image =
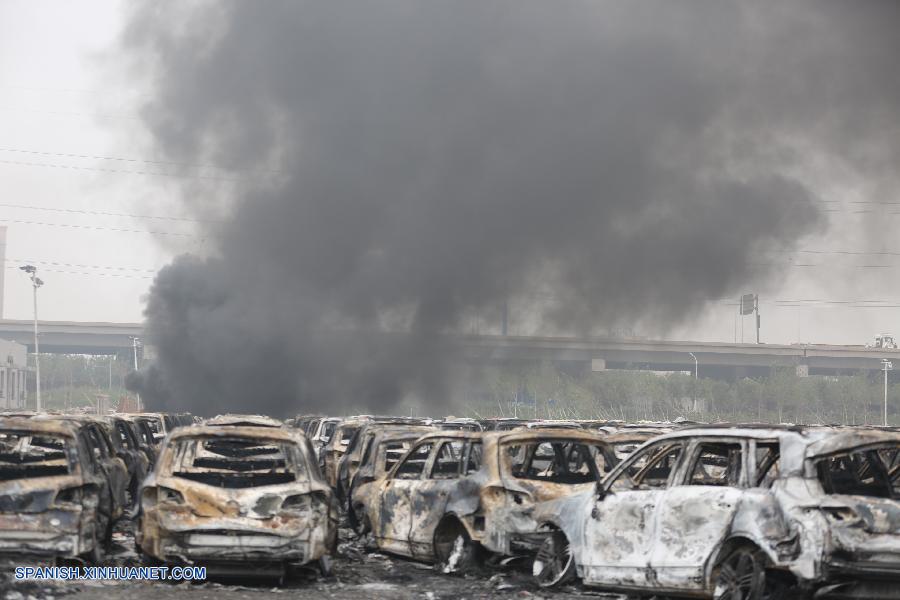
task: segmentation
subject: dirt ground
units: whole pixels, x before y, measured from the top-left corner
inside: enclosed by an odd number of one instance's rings
[[[500,571],[488,571],[477,577],[439,574],[429,565],[378,552],[351,537],[349,531],[342,531],[338,554],[333,561],[333,574],[326,579],[312,571],[303,574],[280,586],[272,579],[248,580],[211,579],[201,583],[172,583],[143,581],[61,582],[12,581],[12,566],[16,564],[14,559],[0,570],[0,600],[83,600],[100,598],[107,600],[234,600],[270,598],[356,600],[371,598],[390,600],[422,600],[496,598],[516,598],[566,600],[577,598],[617,599],[622,597],[598,593],[574,586],[550,593],[536,587],[523,567],[509,566]],[[130,532],[122,529],[115,534],[110,559],[106,564],[110,566],[132,566],[137,564],[138,558],[133,551],[133,542]]]

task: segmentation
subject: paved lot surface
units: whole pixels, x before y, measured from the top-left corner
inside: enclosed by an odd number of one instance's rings
[[[380,553],[349,537],[349,532],[343,532],[338,555],[334,560],[332,577],[324,578],[313,572],[303,574],[280,586],[273,579],[247,580],[214,579],[203,583],[127,582],[10,582],[10,564],[2,567],[6,580],[0,580],[0,600],[81,600],[102,598],[106,600],[230,600],[268,598],[356,600],[375,598],[390,600],[426,600],[484,598],[544,598],[555,600],[567,600],[575,598],[621,598],[572,587],[551,593],[535,587],[524,570],[511,567],[499,572],[487,572],[481,576],[446,575],[435,572],[431,566]],[[138,565],[138,559],[133,551],[131,534],[124,530],[116,533],[110,565],[129,566]]]

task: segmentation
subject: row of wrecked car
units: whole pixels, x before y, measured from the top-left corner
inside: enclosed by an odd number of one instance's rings
[[[334,433],[345,427],[355,430],[337,458],[328,459],[334,492],[344,499],[349,523],[385,551],[433,563],[446,572],[466,570],[514,556],[531,557],[534,578],[545,588],[579,579],[588,586],[633,595],[708,597],[734,599],[779,598],[897,598],[900,579],[900,433],[888,429],[814,426],[716,425],[571,426],[567,424],[533,423],[488,432],[423,423],[408,425],[369,417],[337,422]],[[321,446],[320,453],[337,452],[331,438]]]
[[[315,565],[327,574],[342,522],[384,551],[433,564],[446,573],[482,569],[518,558],[529,563],[537,583],[550,589],[578,579],[590,587],[638,596],[684,596],[730,599],[793,598],[896,598],[900,572],[900,433],[888,429],[733,425],[505,422],[488,430],[452,419],[438,421],[383,417],[299,417],[287,425],[266,417],[228,414],[187,428],[158,423],[165,436],[147,458],[136,423],[145,416],[75,417],[41,415],[0,418],[0,486],[0,552],[35,553],[97,561],[113,522],[132,516],[136,543],[146,561],[221,567],[230,574],[270,572],[283,575],[297,567]],[[132,469],[111,439],[121,425],[133,433]],[[128,477],[141,469],[153,465],[135,492]],[[105,453],[98,442],[104,431],[111,441]]]
[[[138,493],[142,483],[154,464],[158,450],[166,431],[193,421],[184,415],[140,414],[118,414],[107,416],[21,413],[0,414],[0,554],[100,561],[117,522],[134,514],[138,507]]]

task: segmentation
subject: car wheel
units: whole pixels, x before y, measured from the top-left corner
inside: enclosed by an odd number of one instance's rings
[[[767,577],[767,559],[761,551],[752,547],[739,547],[726,556],[717,566],[714,577],[714,600],[780,600],[787,597],[787,589],[784,582],[774,577]]]
[[[472,570],[476,564],[479,547],[477,543],[472,540],[463,526],[455,518],[441,523],[436,532],[434,538],[434,553],[436,560],[436,566],[440,572],[447,574],[451,573],[466,572]]]
[[[553,531],[544,541],[539,548],[533,561],[532,572],[540,587],[549,588],[560,586],[574,579],[575,574],[574,556],[567,538],[561,531]]]

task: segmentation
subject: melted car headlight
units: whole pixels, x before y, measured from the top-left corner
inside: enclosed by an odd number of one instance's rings
[[[178,504],[184,504],[184,497],[179,491],[161,486],[156,489],[158,489],[158,502],[168,502]]]
[[[311,500],[309,494],[301,494],[299,495],[294,495],[286,497],[282,503],[281,510],[296,513],[300,513],[307,512],[311,507]]]
[[[830,523],[843,526],[853,526],[862,522],[860,515],[853,509],[849,507],[822,507],[821,510],[826,516]]]
[[[79,487],[75,487],[71,488],[66,488],[57,492],[54,504],[80,504],[82,500],[82,489]]]

